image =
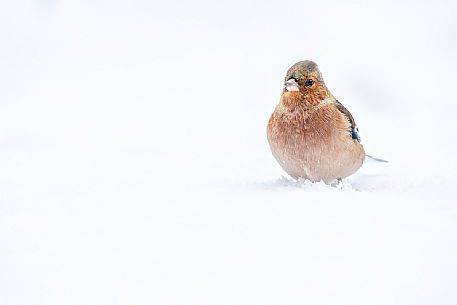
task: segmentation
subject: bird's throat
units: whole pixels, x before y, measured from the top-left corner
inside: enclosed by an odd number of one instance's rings
[[[318,96],[308,94],[304,94],[300,92],[287,92],[287,91],[282,94],[280,103],[286,108],[290,109],[291,110],[299,108],[312,108],[318,105],[322,100],[323,99]]]

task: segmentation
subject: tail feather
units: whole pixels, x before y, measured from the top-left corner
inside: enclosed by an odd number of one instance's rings
[[[374,161],[384,163],[388,163],[389,161],[382,159],[376,158],[370,155],[366,154],[365,156],[367,157],[365,158],[369,158]]]

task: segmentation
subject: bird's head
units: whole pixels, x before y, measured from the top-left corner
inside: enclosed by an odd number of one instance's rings
[[[331,95],[326,87],[321,73],[316,63],[306,60],[305,61],[301,61],[293,65],[287,72],[284,85],[283,94],[294,95],[298,93],[302,96],[313,99],[323,99]]]

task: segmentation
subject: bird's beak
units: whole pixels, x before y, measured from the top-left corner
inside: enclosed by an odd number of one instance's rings
[[[299,91],[299,85],[295,79],[292,78],[285,82],[284,86],[287,91]]]

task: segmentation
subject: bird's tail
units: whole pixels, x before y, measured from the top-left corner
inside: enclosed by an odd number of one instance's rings
[[[390,162],[389,161],[382,159],[376,158],[370,155],[366,154],[365,157],[377,162],[386,163]]]

